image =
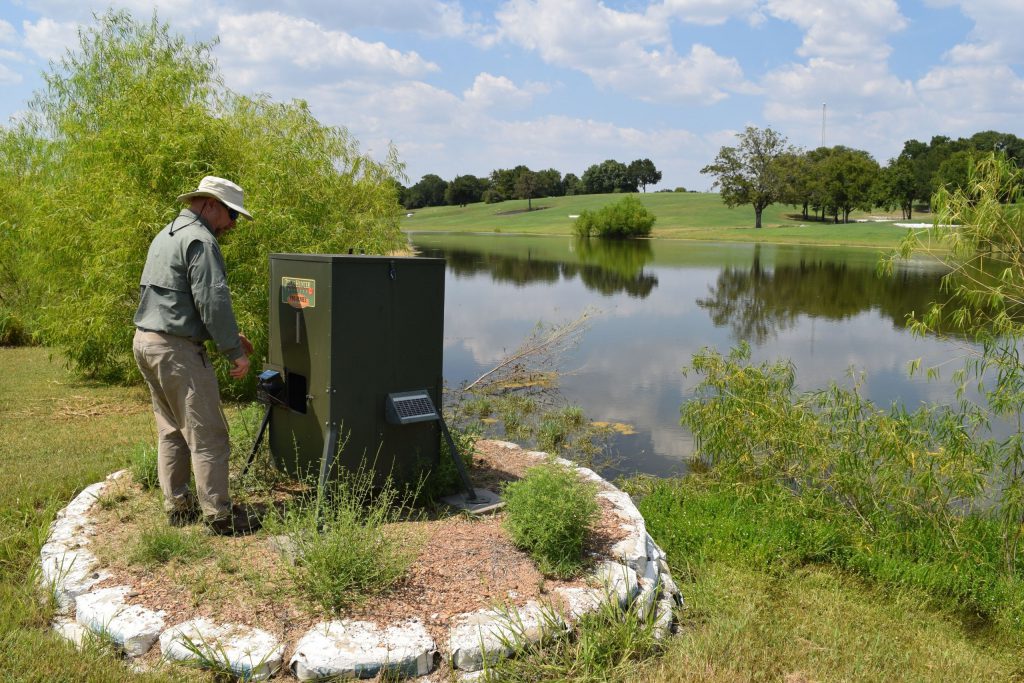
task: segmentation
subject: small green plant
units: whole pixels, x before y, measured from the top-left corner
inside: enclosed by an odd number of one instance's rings
[[[158,458],[157,449],[151,445],[140,445],[129,457],[129,467],[133,480],[147,490],[159,487],[158,464]]]
[[[311,602],[331,612],[335,612],[387,590],[402,577],[416,555],[417,549],[413,539],[399,537],[393,524],[411,514],[410,505],[419,490],[399,492],[390,476],[381,487],[375,487],[373,466],[364,466],[352,471],[342,469],[327,490],[313,499],[290,506],[278,520],[269,520],[269,531],[288,536],[295,550],[295,564],[290,570],[294,582]]]
[[[571,633],[560,627],[553,613],[546,609],[542,618],[545,631],[556,636],[538,641],[530,641],[523,630],[511,622],[511,636],[502,640],[502,645],[518,652],[517,658],[499,660],[485,667],[484,680],[507,683],[546,681],[577,682],[630,680],[640,664],[651,659],[661,651],[654,630],[654,609],[644,614],[637,602],[624,610],[619,607],[617,599],[609,597],[596,611],[582,615]]]
[[[101,494],[97,499],[97,505],[103,510],[109,511],[116,508],[129,499],[128,493],[124,490],[120,488],[116,488],[115,490]]]
[[[582,237],[589,237],[593,235],[604,238],[624,238],[649,236],[656,220],[655,216],[634,196],[629,195],[597,211],[583,210],[574,223],[574,233]]]
[[[522,480],[510,484],[505,488],[506,514],[505,525],[516,545],[530,553],[544,574],[563,578],[575,575],[583,566],[583,546],[585,538],[598,513],[594,485],[583,481],[572,471],[553,462],[549,462],[529,469]]]
[[[192,530],[171,527],[158,523],[141,530],[138,540],[130,553],[129,562],[152,566],[169,562],[173,560],[187,560],[201,558],[209,554],[210,550],[206,540]]]

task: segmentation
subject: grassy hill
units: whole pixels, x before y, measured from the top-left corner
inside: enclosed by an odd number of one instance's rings
[[[689,239],[723,241],[761,241],[824,244],[839,244],[888,247],[894,245],[906,232],[888,223],[855,223],[838,225],[803,220],[798,209],[783,205],[773,205],[764,210],[762,230],[754,230],[754,212],[751,206],[731,208],[725,206],[717,193],[638,193],[637,198],[658,217],[651,235],[656,238]],[[403,230],[412,231],[489,232],[531,234],[572,234],[574,218],[584,210],[596,210],[619,199],[621,195],[603,194],[532,199],[533,211],[527,211],[527,200],[511,200],[494,204],[477,203],[464,206],[433,207],[411,211],[403,221]]]

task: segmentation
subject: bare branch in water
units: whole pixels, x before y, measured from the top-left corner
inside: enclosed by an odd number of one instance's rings
[[[483,383],[490,384],[512,381],[515,376],[535,374],[538,370],[529,368],[529,361],[533,361],[533,365],[543,365],[550,362],[552,358],[576,344],[597,311],[588,308],[576,318],[568,322],[547,326],[540,323],[532,334],[513,352],[464,388],[466,392]]]

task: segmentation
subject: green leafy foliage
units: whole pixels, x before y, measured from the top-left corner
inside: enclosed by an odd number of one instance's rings
[[[792,364],[786,362],[749,364],[749,350],[743,346],[726,357],[708,349],[694,357],[692,369],[703,376],[694,399],[682,407],[682,422],[693,431],[701,460],[722,480],[753,490],[750,516],[757,518],[745,532],[729,527],[688,530],[725,542],[751,543],[751,552],[764,545],[764,557],[794,557],[788,562],[829,561],[889,583],[910,585],[970,603],[977,611],[1016,623],[1024,616],[1021,574],[1024,565],[1013,551],[1014,537],[1001,529],[1005,510],[991,505],[993,494],[1013,484],[1015,472],[995,467],[996,444],[976,437],[979,426],[953,407],[924,405],[913,413],[898,405],[883,411],[860,396],[857,385],[850,389],[834,385],[823,391],[797,394]],[[779,520],[776,532],[753,511],[757,508]],[[687,544],[681,527],[664,536]],[[718,516],[693,513],[712,522]],[[758,539],[743,535],[756,531]]]
[[[222,244],[239,325],[256,346],[256,359],[266,351],[267,254],[271,252],[343,252],[349,249],[382,254],[403,244],[398,225],[397,189],[391,178],[402,171],[393,151],[384,164],[364,156],[346,129],[323,126],[312,115],[304,102],[276,103],[265,97],[242,97],[224,89],[207,43],[191,44],[155,19],[139,23],[127,13],[110,11],[82,31],[80,47],[57,62],[46,75],[46,87],[34,97],[27,122],[5,133],[0,146],[0,176],[14,188],[1,199],[5,223],[0,224],[0,319],[18,322],[46,343],[61,346],[75,366],[91,376],[118,381],[135,380],[137,373],[130,349],[131,323],[138,297],[138,280],[150,240],[181,208],[174,198],[195,188],[202,175],[219,175],[239,183],[246,191],[246,204],[257,220],[241,222]],[[252,390],[251,384],[235,386],[235,394]]]
[[[364,466],[352,471],[341,470],[324,495],[290,505],[278,520],[268,519],[268,530],[288,537],[295,559],[290,573],[302,593],[313,603],[330,612],[336,612],[387,590],[401,578],[416,555],[417,545],[414,538],[399,537],[397,530],[390,525],[410,513],[409,504],[415,497],[415,492],[400,492],[389,477],[381,489],[374,488],[374,468]]]
[[[595,236],[606,238],[648,237],[657,218],[635,196],[627,195],[621,199],[596,211],[583,210],[574,225],[574,232],[581,237]]]
[[[568,577],[577,573],[583,566],[583,544],[588,531],[596,519],[598,511],[594,486],[581,480],[574,472],[555,463],[547,463],[529,469],[522,480],[509,484],[505,489],[506,513],[505,526],[516,544],[530,553],[543,573],[559,577]]]
[[[947,300],[934,303],[926,312],[911,317],[910,326],[916,333],[941,336],[953,333],[967,336],[977,342],[977,350],[969,349],[965,364],[952,378],[958,385],[958,409],[964,419],[983,424],[993,418],[1008,419],[1017,425],[1014,434],[992,445],[991,460],[998,474],[990,484],[1001,524],[1005,570],[1012,573],[1019,569],[1021,543],[1024,538],[1024,371],[1019,348],[1024,335],[1024,211],[1019,203],[1024,195],[1024,172],[1003,152],[984,156],[969,168],[965,187],[943,188],[933,197],[937,225],[930,231],[908,235],[897,252],[885,265],[891,271],[897,258],[903,258],[922,250],[948,265],[951,271],[943,279],[943,289],[950,294]],[[966,399],[971,388],[981,392],[982,404]],[[937,368],[924,369],[930,378],[939,376]]]

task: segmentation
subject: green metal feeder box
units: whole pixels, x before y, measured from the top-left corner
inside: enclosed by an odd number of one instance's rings
[[[427,414],[442,402],[444,281],[444,259],[310,254],[271,254],[270,259],[270,298],[268,371],[276,371],[284,381],[268,409],[270,450],[277,468],[301,478],[319,477],[321,484],[336,475],[338,468],[353,470],[363,465],[373,466],[379,484],[390,474],[399,482],[414,483],[424,471],[438,465],[442,424],[439,413]]]

